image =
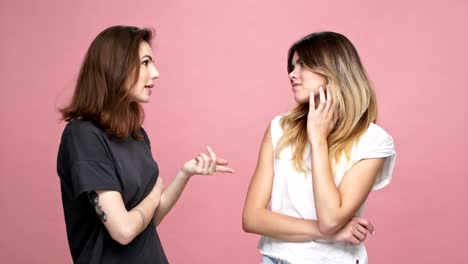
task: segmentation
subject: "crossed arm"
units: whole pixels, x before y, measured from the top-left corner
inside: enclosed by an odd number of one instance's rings
[[[378,174],[384,163],[384,158],[380,158],[366,159],[359,161],[350,168],[343,177],[338,187],[335,185],[330,164],[327,138],[336,123],[338,115],[335,112],[330,86],[325,90],[320,86],[318,98],[312,89],[309,100],[309,110],[307,122],[307,128],[308,138],[311,145],[312,155],[311,155],[313,190],[319,226],[319,230],[323,233],[328,234],[333,234],[342,228],[355,214],[365,201],[373,186]],[[316,107],[316,100],[319,102]]]
[[[293,217],[272,212],[267,209],[270,200],[273,181],[273,149],[271,141],[270,127],[265,133],[261,146],[257,166],[253,175],[248,191],[244,207],[243,214],[242,225],[245,232],[254,233],[271,237],[278,240],[294,242],[304,242],[323,238],[323,234],[319,232],[317,222]]]
[[[245,232],[263,235],[284,241],[293,242],[303,242],[315,240],[326,240],[334,242],[349,242],[353,244],[358,244],[366,238],[367,232],[373,233],[373,226],[365,219],[358,217],[349,217],[341,228],[332,232],[322,232],[319,221],[307,220],[280,214],[269,211],[267,207],[270,200],[274,174],[273,165],[274,153],[271,138],[270,128],[268,128],[265,133],[261,146],[257,165],[249,187],[244,207],[242,225]]]
[[[378,173],[384,162],[384,158],[362,160],[355,164],[344,176],[338,187],[334,183],[328,156],[328,146],[326,141],[314,141],[312,144],[312,157],[313,189],[319,225],[319,230],[326,234],[331,234],[335,233],[345,225],[355,214],[365,201],[372,188]]]

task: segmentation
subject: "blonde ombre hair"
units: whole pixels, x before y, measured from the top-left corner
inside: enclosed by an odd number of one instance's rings
[[[292,59],[295,52],[307,69],[323,76],[331,90],[336,114],[338,114],[336,125],[328,136],[329,157],[332,164],[344,158],[349,159],[352,147],[357,140],[367,129],[371,123],[376,121],[377,115],[377,104],[375,94],[356,50],[352,43],[343,35],[333,32],[319,32],[308,35],[293,44],[288,53],[288,74],[293,70]],[[305,149],[308,144],[307,129],[307,117],[309,109],[309,103],[299,104],[281,118],[281,126],[284,132],[279,141],[276,153],[279,158],[280,151],[289,145],[292,149],[292,159],[295,169],[301,172],[307,171],[303,162]]]

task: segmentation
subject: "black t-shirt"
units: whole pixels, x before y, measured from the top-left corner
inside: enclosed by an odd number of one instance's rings
[[[131,242],[127,245],[121,245],[113,240],[96,212],[86,193],[93,190],[114,190],[121,193],[126,209],[130,210],[143,200],[152,189],[156,182],[159,172],[157,165],[151,154],[150,143],[145,131],[141,129],[144,140],[135,140],[131,136],[125,139],[121,139],[108,135],[93,122],[82,120],[69,121],[63,132],[58,153],[57,166],[57,171],[60,178],[62,197],[68,240],[74,263],[168,263],[153,222]]]

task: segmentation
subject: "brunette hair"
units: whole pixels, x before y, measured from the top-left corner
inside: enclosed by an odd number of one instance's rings
[[[132,101],[129,95],[129,88],[135,84],[138,78],[140,64],[139,51],[140,45],[143,41],[150,43],[155,32],[150,29],[142,29],[131,26],[113,26],[102,31],[93,41],[88,49],[81,67],[73,96],[70,104],[63,108],[59,109],[63,120],[68,122],[77,119],[83,119],[95,122],[109,134],[123,139],[130,135],[137,139],[142,139],[140,132],[141,125],[144,119],[144,111],[138,102]]]

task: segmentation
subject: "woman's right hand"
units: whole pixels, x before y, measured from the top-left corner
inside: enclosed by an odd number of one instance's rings
[[[354,245],[358,245],[365,240],[368,233],[373,234],[374,232],[374,228],[370,221],[360,217],[353,217],[340,231],[331,237],[331,242],[345,242],[350,243]]]
[[[199,175],[211,175],[216,172],[220,172],[233,173],[234,171],[232,168],[225,166],[228,165],[228,161],[217,157],[213,150],[207,145],[207,149],[209,156],[204,153],[202,153],[195,158],[189,161],[184,164],[181,170],[185,175],[190,176],[198,174]]]

